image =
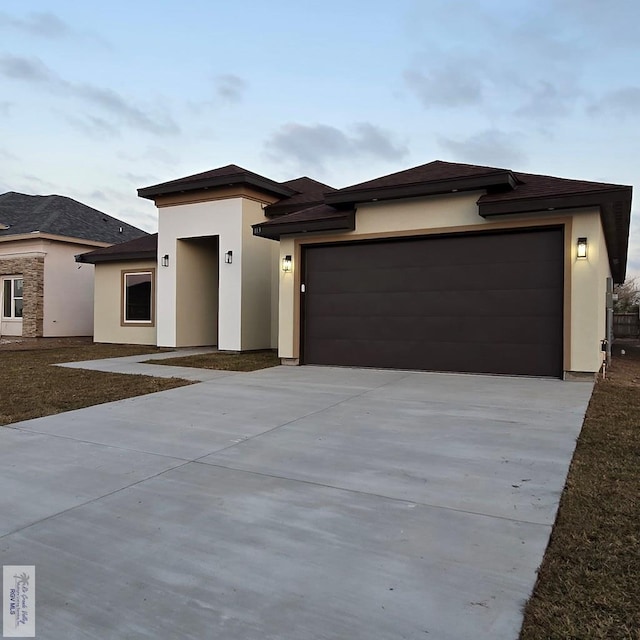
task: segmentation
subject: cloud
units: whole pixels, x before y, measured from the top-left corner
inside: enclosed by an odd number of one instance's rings
[[[587,108],[587,112],[591,115],[602,115],[609,114],[620,117],[637,116],[640,112],[640,87],[635,86],[621,88],[607,93],[598,100],[592,102]]]
[[[39,60],[20,57],[7,54],[0,57],[0,73],[8,78],[13,79],[37,83],[55,83],[59,81],[51,71]]]
[[[523,165],[527,160],[519,145],[519,134],[511,134],[494,129],[490,129],[471,136],[464,140],[456,140],[442,136],[438,138],[438,142],[442,148],[448,151],[456,160],[473,164],[488,165],[500,167],[515,168],[519,165]]]
[[[42,178],[32,174],[22,174],[21,178],[27,181],[30,187],[34,189],[34,184],[38,190],[46,189],[53,190],[57,189],[57,185]]]
[[[150,174],[136,174],[129,172],[125,172],[119,176],[128,182],[132,183],[136,185],[151,184],[159,182],[159,180],[156,180],[154,176]]]
[[[5,116],[9,116],[13,105],[11,102],[7,101],[0,101],[0,115]]]
[[[120,136],[120,131],[114,124],[103,118],[97,117],[92,115],[82,116],[70,115],[66,114],[64,116],[71,125],[83,133],[91,137],[98,139],[106,139]]]
[[[180,165],[180,158],[174,153],[175,149],[170,150],[154,145],[149,145],[142,153],[131,154],[129,150],[117,152],[117,157],[121,160],[134,163],[138,167],[142,162],[147,168],[150,163],[160,164],[175,168]],[[170,177],[165,179],[172,179]],[[157,180],[159,183],[161,180]]]
[[[70,85],[75,95],[101,107],[112,114],[117,116],[124,122],[130,126],[158,134],[174,134],[179,132],[179,127],[169,116],[152,115],[137,107],[130,104],[118,93],[110,89],[87,84]]]
[[[72,38],[91,41],[100,45],[105,48],[112,49],[111,45],[99,34],[88,32],[80,32],[75,30],[52,12],[42,12],[32,13],[25,17],[17,17],[4,12],[0,12],[0,30],[13,29],[27,36],[33,36],[53,40],[60,40]]]
[[[598,41],[607,40],[610,46],[616,47],[625,46],[629,44],[635,47],[637,43],[637,26],[640,19],[640,4],[635,0],[617,0],[605,3],[600,0],[549,0],[549,14],[563,23],[587,32],[588,37]]]
[[[245,81],[237,75],[229,74],[223,74],[225,75],[220,75],[215,78],[215,92],[217,97],[229,103],[238,103],[242,100],[247,86]]]
[[[3,158],[7,160],[14,161],[19,161],[20,159],[14,154],[4,149],[0,149],[0,158]]]
[[[114,90],[85,83],[73,83],[65,80],[56,74],[39,60],[5,54],[0,57],[0,74],[8,78],[41,85],[58,94],[78,98],[89,104],[96,106],[118,120],[122,124],[159,135],[179,133],[179,128],[169,115],[148,112],[132,104]],[[97,128],[114,125],[98,117],[90,116],[89,125]]]
[[[536,84],[530,88],[530,92],[528,96],[521,106],[515,111],[515,115],[531,119],[547,119],[569,115],[573,109],[576,99],[580,92],[576,89],[545,80],[539,80]]]
[[[370,123],[363,122],[353,125],[350,133],[346,133],[335,127],[321,124],[311,126],[294,123],[286,124],[273,134],[266,146],[269,155],[275,161],[293,161],[302,166],[322,170],[324,163],[329,160],[367,156],[389,160],[400,160],[409,153],[406,145],[394,142],[390,133]]]
[[[461,107],[480,104],[483,100],[483,84],[476,68],[451,60],[443,65],[439,64],[426,72],[421,70],[409,70],[405,72],[404,77],[406,83],[410,89],[419,99],[424,107]]]
[[[29,34],[52,39],[65,37],[71,34],[72,32],[69,26],[54,14],[48,12],[34,13],[25,18],[20,18],[11,16],[3,12],[0,12],[0,27],[9,27],[14,28],[23,32]]]

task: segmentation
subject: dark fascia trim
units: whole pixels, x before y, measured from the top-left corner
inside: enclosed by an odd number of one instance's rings
[[[250,186],[265,192],[283,197],[289,197],[297,194],[297,191],[266,178],[251,173],[239,173],[226,176],[218,176],[207,178],[196,179],[175,184],[170,182],[139,189],[137,191],[139,197],[153,200],[155,197],[198,190],[204,190],[241,184]]]
[[[511,171],[501,171],[477,176],[430,181],[390,187],[376,187],[326,193],[325,198],[326,204],[334,206],[351,205],[362,202],[436,195],[462,191],[470,191],[486,189],[493,190],[513,190],[517,184],[517,180]]]
[[[487,218],[537,212],[594,207],[599,208],[609,259],[610,270],[615,283],[620,284],[624,282],[626,273],[631,205],[632,187],[624,187],[568,195],[547,197],[543,196],[494,202],[482,202],[482,197],[478,203],[480,217]]]
[[[315,232],[351,231],[355,229],[355,211],[349,211],[338,217],[296,222],[285,222],[279,223],[275,221],[267,224],[260,224],[252,225],[254,236],[275,240],[279,240],[283,234],[294,234],[296,235]]]
[[[75,261],[78,263],[94,264],[104,262],[114,262],[130,260],[147,259],[153,259],[157,260],[157,251],[141,251],[137,252],[130,252],[117,254],[113,253],[91,256],[84,254],[75,255]]]
[[[601,206],[606,203],[621,200],[631,200],[631,186],[613,189],[601,190],[564,195],[548,196],[534,196],[526,198],[512,198],[504,200],[483,202],[482,196],[478,201],[479,215],[485,218],[489,218],[493,216],[526,213],[538,211],[597,206]]]
[[[275,203],[264,208],[264,212],[267,217],[274,218],[301,210],[324,204],[324,199],[309,201],[302,203],[284,204]]]

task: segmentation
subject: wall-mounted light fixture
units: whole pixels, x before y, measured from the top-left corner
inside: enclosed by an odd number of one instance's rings
[[[227,251],[225,254],[225,263],[228,264],[232,264],[233,258],[233,252],[231,251]]]
[[[292,268],[292,256],[290,255],[285,255],[282,260],[282,271],[285,272],[291,272]]]
[[[587,253],[588,243],[586,237],[579,237],[577,241],[577,259],[587,259]]]
[[[169,256],[170,255],[166,254],[161,258],[161,265],[164,267],[168,267],[169,265]]]

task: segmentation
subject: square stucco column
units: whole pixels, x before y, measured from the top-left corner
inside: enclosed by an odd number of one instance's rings
[[[163,207],[159,211],[157,298],[157,345],[171,347],[180,346],[179,339],[177,306],[178,300],[188,300],[190,296],[206,295],[206,292],[198,291],[196,286],[177,296],[178,276],[178,258],[177,243],[181,240],[191,240],[199,238],[218,238],[218,348],[225,350],[241,350],[242,304],[242,220],[242,198],[200,202]],[[190,280],[187,274],[180,272],[180,287],[189,287]],[[225,253],[232,251],[232,264],[225,263]],[[169,255],[169,266],[161,267],[163,255]]]
[[[601,341],[606,338],[606,282],[611,273],[609,268],[607,251],[599,213],[595,211],[575,216],[573,223],[570,243],[571,257],[571,311],[570,366],[567,371],[596,373],[602,365],[603,355],[601,348]],[[586,237],[588,241],[587,257],[582,259],[577,258],[577,240],[581,237]]]

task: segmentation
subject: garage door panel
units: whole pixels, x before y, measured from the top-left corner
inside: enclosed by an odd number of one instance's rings
[[[447,237],[410,239],[400,241],[404,246],[400,253],[394,246],[394,242],[384,241],[350,245],[350,251],[344,252],[341,245],[323,247],[322,255],[314,256],[314,269],[318,272],[340,272],[351,269],[362,269],[364,264],[374,267],[441,267],[450,263],[452,252],[456,255],[455,263],[461,266],[503,264],[513,265],[556,261],[563,245],[562,234],[555,239],[549,238],[542,245],[532,234],[527,237],[522,236],[512,244],[505,243],[505,238],[514,235],[509,233],[490,234],[472,234]],[[431,243],[427,248],[424,242]]]
[[[309,335],[309,339],[340,339],[346,335],[356,335],[363,340],[415,340],[425,342],[437,342],[447,335],[452,336],[460,343],[505,343],[542,344],[546,342],[555,343],[555,331],[550,331],[548,318],[544,316],[529,319],[524,325],[519,316],[506,317],[497,321],[489,317],[480,318],[474,317],[445,316],[435,317],[397,316],[392,318],[364,316],[350,316],[345,318],[327,317],[325,321],[317,324]]]
[[[522,375],[522,359],[526,359],[529,368],[526,375],[541,376],[548,376],[549,360],[554,358],[556,349],[553,345],[540,345],[504,344],[502,348],[497,348],[495,344],[485,343],[471,345],[458,342],[439,342],[429,343],[406,341],[380,341],[373,344],[367,340],[342,340],[323,340],[315,364],[328,365],[336,364],[327,354],[338,352],[342,353],[343,360],[339,366],[349,366],[406,369],[411,370],[424,369],[424,357],[428,358],[430,365],[427,369],[437,371],[487,373],[510,375]]]
[[[487,289],[487,282],[496,283],[502,290],[547,288],[556,282],[556,269],[562,269],[562,261],[557,258],[547,264],[528,259],[519,263],[498,262],[491,264],[470,263],[449,265],[420,266],[384,265],[373,267],[366,267],[364,262],[358,266],[349,268],[314,271],[307,280],[307,286],[317,293],[391,292],[396,291],[441,291],[462,290],[475,291]]]
[[[409,312],[412,316],[429,317],[460,315],[472,315],[478,317],[489,315],[493,317],[497,316],[496,309],[501,309],[499,316],[556,316],[561,312],[562,302],[561,291],[557,289],[555,298],[550,302],[547,290],[534,289],[523,292],[514,290],[490,291],[435,292],[401,292],[372,292],[348,294],[316,294],[314,288],[308,287],[308,299],[307,312],[315,317],[379,316],[386,317],[404,316]]]
[[[556,228],[531,231],[348,244],[307,248],[305,252],[305,276],[303,358],[306,363],[536,375],[560,375],[562,370],[563,231]]]

